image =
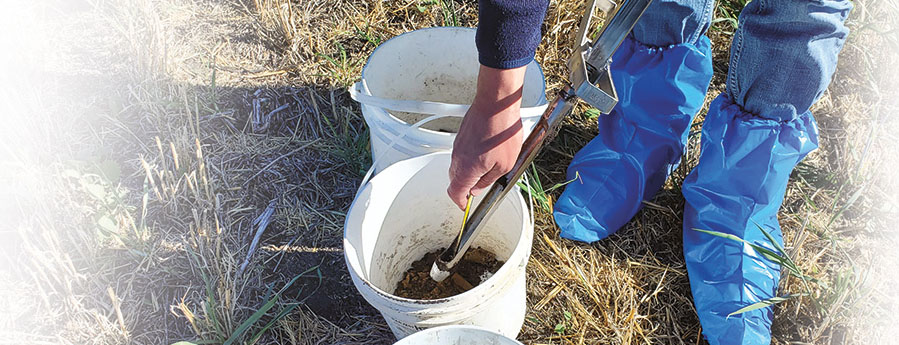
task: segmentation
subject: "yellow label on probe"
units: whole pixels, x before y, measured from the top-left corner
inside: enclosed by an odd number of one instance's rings
[[[467,199],[467,203],[464,212],[463,218],[458,237],[456,241],[457,245],[461,245],[461,238],[465,228],[467,221],[472,202],[473,198],[473,195],[469,194]]]

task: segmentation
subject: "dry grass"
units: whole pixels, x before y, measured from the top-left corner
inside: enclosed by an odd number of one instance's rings
[[[20,54],[1,62],[10,81],[2,90],[3,137],[0,176],[3,186],[0,265],[0,344],[168,344],[179,340],[248,343],[259,333],[258,343],[299,344],[336,343],[391,343],[392,337],[378,314],[357,295],[344,268],[340,245],[344,213],[369,162],[368,139],[358,108],[343,89],[356,78],[367,56],[380,42],[405,31],[453,23],[465,26],[476,25],[476,3],[469,1],[240,1],[96,0],[22,4],[3,22]],[[899,302],[890,289],[899,268],[897,235],[892,226],[899,217],[898,184],[889,169],[899,163],[895,91],[899,82],[896,4],[888,0],[857,1],[850,23],[852,31],[831,89],[815,107],[823,145],[795,171],[781,215],[788,250],[805,272],[828,283],[808,296],[775,307],[774,343],[896,343]],[[663,191],[614,237],[590,246],[560,239],[547,211],[541,209],[529,270],[529,312],[520,340],[534,344],[653,343],[692,344],[700,342],[700,328],[692,306],[682,255],[680,181],[696,163],[694,148]],[[560,85],[580,0],[552,1],[538,55],[551,89]],[[541,178],[548,186],[563,181],[566,163],[597,129],[581,108],[538,160]],[[708,100],[723,90],[730,27],[724,20],[711,29],[717,70]],[[799,282],[789,277],[780,287],[785,293],[799,290]]]

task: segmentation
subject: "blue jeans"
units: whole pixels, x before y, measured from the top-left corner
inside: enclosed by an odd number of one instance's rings
[[[749,2],[739,17],[739,26],[733,37],[726,90],[728,98],[747,112],[767,118],[784,121],[791,120],[808,111],[812,104],[819,99],[829,84],[837,63],[837,56],[849,31],[843,24],[852,6],[848,0],[754,0]],[[633,30],[635,39],[645,45],[663,47],[683,43],[695,44],[710,26],[715,0],[654,0]]]
[[[706,339],[712,344],[769,344],[772,307],[767,307],[732,315],[737,310],[775,296],[781,268],[744,243],[702,231],[725,233],[776,252],[783,240],[777,216],[793,166],[817,147],[817,126],[809,108],[825,91],[835,70],[837,56],[849,31],[843,24],[852,6],[848,0],[752,0],[743,10],[732,42],[726,92],[714,99],[703,122],[700,160],[684,181],[682,191],[684,196],[683,233],[684,255],[696,308]],[[556,203],[554,217],[563,237],[588,242],[599,240],[616,231],[638,211],[643,201],[653,197],[681,156],[693,118],[701,108],[712,73],[709,41],[705,34],[711,23],[714,0],[654,0],[629,37],[617,51],[610,67],[620,100],[614,111],[599,118],[599,135],[575,156],[568,170],[569,179],[579,172],[581,179],[570,184]]]

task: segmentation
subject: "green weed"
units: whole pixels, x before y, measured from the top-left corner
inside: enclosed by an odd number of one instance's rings
[[[83,191],[90,197],[96,223],[97,237],[103,241],[115,243],[135,254],[144,256],[145,242],[150,236],[145,224],[143,216],[137,221],[132,217],[137,208],[126,203],[127,191],[120,186],[113,185],[110,181],[117,180],[121,173],[117,163],[103,161],[96,166],[97,173],[84,173],[73,169],[69,169],[62,172],[62,176],[73,180],[79,189]]]
[[[363,40],[370,44],[374,47],[380,46],[382,39],[370,33],[371,27],[366,23],[365,30],[361,29],[358,25],[353,24],[355,34],[358,38]]]
[[[328,77],[344,89],[353,83],[357,77],[357,72],[363,61],[361,58],[353,58],[348,55],[346,50],[341,43],[337,42],[335,44],[337,51],[337,58],[325,54],[319,53],[317,55],[325,59],[328,63],[323,68],[326,74],[317,74],[317,76]]]
[[[735,235],[721,232],[705,230],[693,228],[693,230],[741,243],[748,245],[768,260],[775,263],[788,270],[789,274],[800,279],[803,283],[804,292],[800,293],[791,293],[783,296],[775,297],[760,301],[746,306],[728,314],[728,317],[739,314],[784,302],[793,298],[803,296],[812,296],[813,292],[809,283],[814,283],[826,289],[827,284],[805,274],[783,248],[766,230],[756,223],[757,228],[762,232],[767,239],[770,245],[776,249],[772,250],[761,245],[747,241]]]
[[[532,163],[530,172],[527,172],[528,180],[528,184],[526,184],[521,179],[518,183],[518,186],[525,192],[529,194],[541,209],[549,213],[553,212],[551,196],[547,193],[580,179],[579,173],[575,171],[575,177],[570,180],[564,182],[558,183],[547,189],[545,189],[539,177],[539,175],[536,169],[536,165]]]
[[[601,113],[598,109],[594,108],[588,108],[584,113],[585,116],[589,119],[594,119],[598,118],[601,114]]]
[[[358,172],[360,176],[365,175],[366,169],[370,164],[370,160],[371,154],[369,145],[370,133],[368,127],[357,129],[349,125],[349,121],[343,121],[339,129],[327,116],[319,116],[325,123],[332,136],[336,140],[336,144],[328,147],[328,151],[342,160],[347,163],[353,165],[353,171]]]
[[[717,2],[715,18],[712,21],[711,28],[729,35],[733,35],[734,31],[738,28],[738,19],[742,10],[750,0],[721,0]]]
[[[805,293],[799,293],[797,294],[789,294],[782,296],[778,297],[774,297],[749,305],[738,310],[728,314],[726,318],[736,315],[750,311],[759,309],[781,303],[796,297],[805,296],[809,295]]]
[[[243,338],[243,334],[251,327],[261,320],[275,305],[288,288],[301,277],[314,271],[317,278],[318,282],[314,290],[305,297],[299,301],[287,304],[267,323],[262,327],[256,331],[247,343],[250,344],[255,344],[264,333],[272,327],[275,323],[283,318],[300,305],[320,287],[322,280],[322,276],[318,266],[315,266],[299,274],[293,278],[271,297],[267,301],[261,308],[254,313],[238,327],[224,343],[223,345],[230,345]],[[298,294],[302,294],[302,289]]]
[[[563,311],[563,320],[558,323],[554,327],[554,332],[561,336],[567,333],[570,329],[573,316],[569,311]]]
[[[207,317],[207,323],[211,326],[216,339],[205,339],[189,341],[180,341],[171,345],[221,344],[225,345],[240,344],[254,344],[279,321],[283,319],[299,306],[321,286],[322,276],[319,266],[314,266],[295,276],[275,293],[270,286],[265,297],[266,302],[229,334],[224,331],[226,326],[216,316],[215,310],[218,305],[214,297],[214,292],[211,284],[204,272],[203,278],[206,283],[206,291],[207,299],[204,305]],[[300,278],[313,272],[318,281],[314,289],[303,298],[295,302],[285,304],[265,324],[260,326],[260,323],[278,303],[288,289]],[[195,325],[194,317],[189,317],[190,322]],[[296,295],[303,295],[302,287]],[[247,332],[255,327],[254,331],[251,335]],[[185,312],[185,316],[193,314]],[[182,306],[182,311],[187,310]]]
[[[425,13],[431,6],[439,5],[442,17],[442,26],[460,26],[459,19],[456,14],[456,6],[454,0],[427,0],[416,3],[416,7],[420,13]]]

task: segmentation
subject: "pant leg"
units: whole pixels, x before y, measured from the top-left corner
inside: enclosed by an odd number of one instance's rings
[[[837,64],[837,57],[848,34],[848,29],[843,25],[853,4],[846,0],[763,0],[750,2],[740,15],[738,28],[733,39],[727,85],[727,93],[731,100],[747,112],[766,118],[784,121],[793,120],[807,112],[813,103],[817,101],[828,87]]]
[[[710,41],[704,34],[709,26],[714,0],[654,0],[632,32],[615,53],[610,69],[620,101],[610,114],[598,118],[599,134],[574,156],[567,173],[570,180],[577,174],[581,177],[569,185],[554,206],[554,217],[563,237],[588,242],[596,241],[610,235],[632,218],[642,205],[642,201],[653,197],[680,161],[693,117],[701,109],[712,74]]]
[[[641,44],[653,47],[666,47],[683,44],[697,44],[710,27],[714,5],[714,0],[653,0],[632,30],[634,39]]]
[[[693,229],[711,230],[735,235],[745,240],[771,249],[775,248],[762,232],[766,231],[781,245],[783,240],[777,217],[791,171],[797,163],[818,146],[817,126],[809,108],[827,88],[835,68],[837,56],[847,35],[847,29],[843,24],[851,7],[849,0],[752,0],[741,13],[739,27],[733,38],[726,93],[712,102],[702,130],[701,156],[698,165],[685,180],[682,190],[685,199],[684,222],[684,252],[695,305],[707,340],[712,344],[769,344],[773,309],[769,307],[727,317],[730,313],[757,302],[774,297],[780,275],[780,267],[745,244],[699,232]]]

